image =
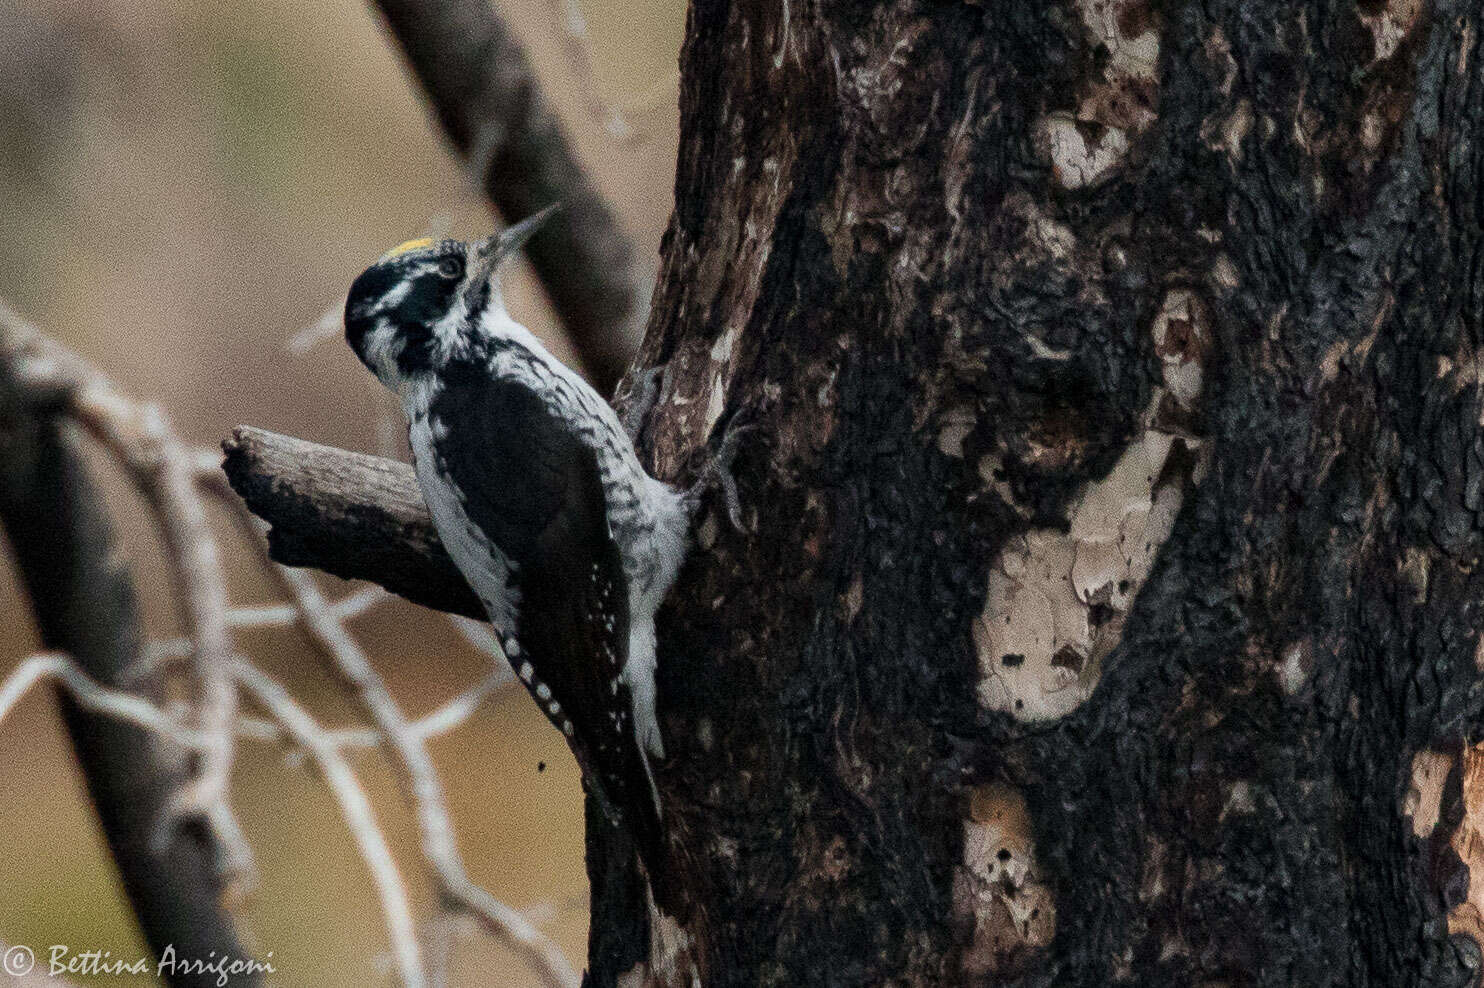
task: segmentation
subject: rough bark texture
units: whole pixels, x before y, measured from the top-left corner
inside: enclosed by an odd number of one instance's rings
[[[1484,90],[1477,4],[1404,0],[1288,3],[1078,0],[1044,4],[693,4],[682,61],[682,136],[675,209],[644,362],[670,364],[665,399],[650,421],[652,460],[664,477],[722,412],[750,406],[772,442],[738,467],[758,533],[720,536],[687,569],[661,627],[661,706],[673,761],[658,774],[692,912],[679,916],[711,985],[896,983],[1386,985],[1475,983],[1484,877],[1473,881],[1452,837],[1480,799],[1461,781],[1481,728],[1481,343]],[[1429,751],[1444,782],[1416,791],[1414,759]]]
[[[712,427],[738,411],[760,424],[735,467],[755,530],[739,534],[709,519],[660,623],[660,709],[671,761],[656,768],[670,839],[662,913],[634,923],[631,883],[595,880],[593,984],[822,985],[898,984],[1476,985],[1484,925],[1484,735],[1482,335],[1484,328],[1484,89],[1478,4],[1456,0],[960,3],[764,5],[693,4],[682,57],[681,154],[660,287],[641,363],[669,367],[642,446],[657,476],[679,480]],[[596,832],[590,859],[610,878],[614,857]]]
[[[451,142],[468,161],[493,204],[507,220],[515,223],[558,201],[563,209],[523,248],[596,385],[607,395],[629,364],[641,335],[652,285],[649,271],[607,200],[583,171],[560,120],[546,101],[525,52],[487,0],[376,0],[376,4],[407,56]]]
[[[0,520],[45,647],[70,655],[92,678],[112,687],[150,690],[129,676],[137,671],[142,639],[132,579],[121,561],[102,495],[90,476],[73,437],[59,420],[37,411],[18,393],[8,368],[0,363]],[[221,906],[210,837],[197,827],[180,829],[160,852],[153,843],[170,800],[190,779],[184,754],[147,732],[107,716],[87,713],[62,694],[59,705],[112,854],[144,935],[156,957],[170,945],[178,958],[246,957],[231,919]],[[178,986],[216,985],[216,974],[198,972],[171,976],[169,983]],[[257,985],[262,978],[254,973],[233,981]]]

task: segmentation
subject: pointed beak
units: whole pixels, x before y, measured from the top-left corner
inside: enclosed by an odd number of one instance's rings
[[[560,208],[560,203],[553,203],[536,213],[479,243],[474,250],[474,275],[469,282],[471,286],[482,286],[500,265],[524,246],[550,219]]]
[[[498,236],[500,253],[504,256],[508,256],[521,249],[530,238],[543,227],[560,208],[560,203],[552,203],[543,209],[501,232]]]

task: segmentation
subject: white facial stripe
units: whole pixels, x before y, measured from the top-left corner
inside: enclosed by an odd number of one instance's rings
[[[376,318],[375,328],[367,335],[364,347],[366,360],[386,386],[397,392],[408,382],[403,381],[397,360],[405,347],[401,335],[386,317]],[[411,293],[417,280],[437,272],[438,260],[407,261],[400,280],[367,310],[366,316],[373,317],[394,309],[405,301]],[[460,338],[459,328],[465,314],[465,308],[460,300],[433,328],[435,345],[445,360]]]
[[[364,345],[365,358],[367,362],[384,382],[395,390],[397,375],[397,359],[403,348],[403,344],[395,327],[387,319],[377,319],[375,327],[367,334]]]
[[[467,346],[468,341],[463,329],[467,320],[466,302],[459,296],[442,318],[433,324],[432,333],[435,344],[445,358],[451,355],[460,348]]]
[[[459,287],[447,312],[432,328],[434,339],[444,358],[454,356],[468,347],[469,301],[476,286],[466,279],[475,276],[471,273]],[[492,273],[488,276],[491,295],[490,304],[484,308],[486,313],[494,310],[505,311],[499,296],[498,273]],[[472,245],[467,248],[466,264],[472,273],[478,262]],[[428,270],[436,269],[437,264],[429,265]]]
[[[369,310],[368,315],[375,315],[399,305],[410,293],[412,286],[410,279],[403,279],[390,290]]]

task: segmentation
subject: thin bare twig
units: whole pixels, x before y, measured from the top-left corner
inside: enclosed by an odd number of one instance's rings
[[[513,680],[513,672],[493,630],[488,623],[455,614],[444,615],[471,647],[495,660],[498,668],[503,669],[509,678]]]
[[[151,503],[170,566],[181,617],[193,642],[195,670],[200,695],[196,711],[212,744],[201,752],[201,773],[176,801],[175,808],[182,816],[201,811],[217,824],[236,829],[230,813],[222,814],[233,756],[233,724],[237,709],[237,693],[229,671],[232,649],[226,618],[228,603],[225,577],[215,539],[195,487],[189,456],[161,410],[155,405],[135,406],[97,377],[74,393],[72,414],[128,468],[137,486]],[[243,874],[251,868],[251,853],[239,834],[228,833],[224,844],[236,854],[228,863],[230,870]]]
[[[341,754],[334,736],[320,727],[277,682],[241,658],[235,662],[231,672],[273,717],[274,735],[287,738],[307,752],[316,763],[341,808],[348,827],[377,886],[402,981],[410,988],[426,986],[407,892],[364,791]],[[87,675],[69,658],[52,652],[26,658],[0,685],[0,724],[32,687],[44,681],[56,681],[81,707],[156,732],[195,752],[207,750],[214,742],[204,731],[197,730],[138,695],[108,688]]]
[[[297,624],[297,609],[291,603],[230,608],[227,613],[228,628],[235,629],[288,628]],[[138,678],[152,674],[163,664],[172,660],[187,658],[193,654],[190,639],[178,637],[146,643],[141,669],[134,670],[133,677]],[[355,618],[392,599],[391,595],[379,587],[372,586],[363,588],[329,604],[331,612],[342,621]]]
[[[337,299],[312,323],[295,333],[288,341],[287,347],[290,352],[296,354],[303,354],[322,342],[335,338],[341,331],[344,307],[344,299]]]
[[[348,827],[377,886],[402,981],[409,988],[423,988],[426,984],[407,892],[364,791],[341,754],[334,736],[319,726],[276,681],[240,658],[229,671],[271,715],[273,729],[264,736],[265,741],[285,738],[305,750],[316,763],[341,808]],[[82,671],[70,658],[56,653],[43,653],[26,658],[0,685],[0,724],[32,687],[44,681],[56,681],[81,707],[156,732],[197,753],[208,750],[215,741],[205,732],[192,727],[138,695],[106,687]]]
[[[443,704],[425,716],[409,722],[408,728],[413,736],[424,741],[449,734],[468,721],[491,695],[514,681],[507,671],[498,669],[491,672],[478,683]],[[370,727],[327,728],[327,733],[334,744],[342,750],[378,748],[384,746],[382,737],[377,729]],[[238,721],[238,735],[264,741],[287,741],[280,730],[269,721],[243,716]]]
[[[13,372],[20,385],[57,404],[101,442],[125,468],[150,505],[169,563],[181,618],[194,645],[195,684],[200,728],[213,742],[199,753],[197,775],[172,801],[172,810],[155,837],[162,848],[182,815],[198,814],[215,830],[222,856],[220,871],[230,879],[247,885],[252,872],[252,856],[228,803],[226,792],[232,765],[237,692],[230,670],[232,650],[226,622],[227,592],[217,546],[194,482],[193,454],[176,435],[165,415],[156,406],[131,402],[99,371],[43,334],[0,301],[0,321],[5,327]]]
[[[498,661],[496,667],[478,683],[420,720],[407,719],[344,622],[386,597],[382,590],[365,590],[332,604],[310,576],[263,560],[293,603],[230,609],[215,540],[208,527],[201,493],[222,496],[254,545],[263,546],[262,531],[219,474],[205,469],[207,458],[181,443],[158,408],[133,404],[87,364],[18,320],[3,309],[11,366],[33,402],[44,402],[83,425],[124,467],[148,501],[172,567],[175,592],[189,636],[156,645],[155,659],[190,651],[198,692],[194,703],[162,710],[152,699],[98,683],[60,653],[29,658],[0,685],[0,722],[36,683],[54,682],[82,708],[166,737],[210,766],[175,804],[203,816],[241,866],[250,853],[228,801],[234,737],[289,743],[315,761],[333,792],[377,885],[402,980],[420,988],[427,983],[405,889],[368,801],[342,751],[377,744],[391,752],[417,816],[424,858],[448,908],[467,912],[525,956],[548,984],[565,988],[577,985],[577,977],[558,948],[519,912],[501,903],[469,878],[458,849],[440,778],[426,749],[426,740],[463,724],[490,694],[513,680],[509,668],[488,634],[469,621],[458,625],[464,637]],[[325,730],[272,678],[233,653],[230,629],[279,626],[297,622],[346,682],[371,719],[372,727]],[[238,713],[238,687],[250,693],[271,716],[265,720]]]
[[[149,503],[173,570],[175,592],[190,636],[156,645],[153,658],[191,653],[199,688],[195,702],[163,709],[150,698],[101,684],[57,652],[28,658],[0,684],[0,722],[37,683],[53,682],[80,708],[162,736],[212,766],[175,803],[202,815],[224,845],[239,850],[239,867],[250,853],[227,799],[235,736],[290,744],[317,763],[376,882],[402,982],[420,988],[427,983],[406,890],[366,796],[342,751],[376,744],[389,750],[402,775],[418,818],[425,859],[448,907],[467,911],[521,952],[549,984],[572,987],[578,980],[557,947],[519,914],[470,881],[458,852],[440,779],[426,750],[427,739],[462,725],[492,693],[513,680],[503,655],[484,679],[418,721],[406,718],[344,623],[387,597],[372,587],[333,603],[324,598],[311,576],[275,565],[264,552],[263,563],[291,598],[291,605],[229,608],[215,541],[207,525],[202,493],[222,496],[254,545],[263,546],[262,531],[217,471],[206,469],[207,458],[181,444],[158,409],[132,404],[96,371],[1,308],[8,369],[22,382],[26,399],[78,421],[123,465]],[[331,731],[320,726],[276,681],[233,653],[229,629],[280,626],[296,622],[352,687],[375,726]],[[237,700],[240,685],[271,715],[268,719],[239,715]],[[461,626],[464,636],[493,656],[500,655],[475,628]]]
[[[38,653],[23,660],[0,685],[0,724],[4,721],[20,700],[39,683],[53,681],[66,690],[81,707],[160,734],[188,749],[199,750],[206,744],[203,734],[137,694],[109,688],[88,675],[71,659],[58,653]]]
[[[332,791],[376,885],[401,980],[407,988],[424,988],[427,981],[406,888],[368,799],[355,774],[328,735],[279,683],[247,663],[238,661],[235,672],[243,686],[312,757]]]
[[[206,735],[190,725],[189,709],[178,704],[162,707],[136,693],[107,686],[87,674],[75,661],[60,653],[44,652],[28,656],[0,682],[0,724],[6,719],[21,699],[40,683],[53,682],[83,708],[156,733],[185,748],[198,752],[209,745]],[[466,722],[488,697],[512,680],[503,671],[497,670],[423,717],[408,723],[408,730],[414,737],[424,740],[448,734]],[[267,743],[293,743],[293,737],[274,721],[240,713],[237,722],[237,736]],[[372,728],[322,728],[325,738],[339,750],[376,748],[382,745],[381,733]]]

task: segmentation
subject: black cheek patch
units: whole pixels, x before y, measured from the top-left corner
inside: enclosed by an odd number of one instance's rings
[[[430,370],[433,364],[433,338],[430,331],[423,327],[404,332],[400,338],[403,345],[396,358],[399,374],[404,377],[410,376]]]
[[[490,299],[490,282],[487,278],[485,283],[471,292],[468,298],[469,320],[472,324],[477,324],[488,306]]]
[[[427,331],[447,313],[456,284],[440,275],[434,269],[417,275],[412,281],[409,293],[397,307],[394,314],[397,321],[411,332],[416,327]]]
[[[416,277],[407,296],[393,313],[403,347],[397,359],[399,372],[405,376],[430,369],[433,363],[433,348],[435,344],[432,326],[447,314],[455,285],[433,270]]]

